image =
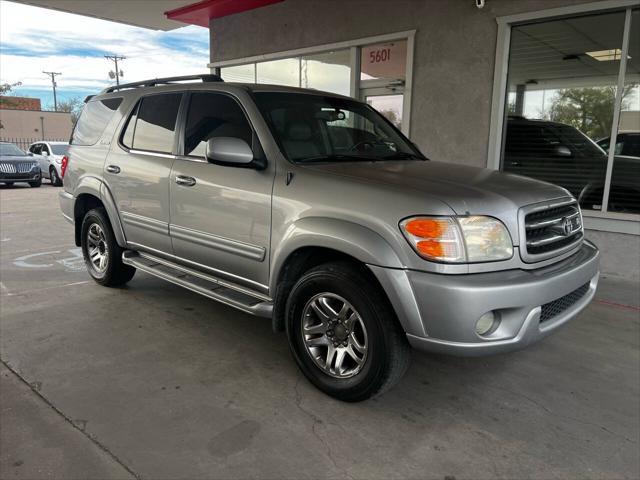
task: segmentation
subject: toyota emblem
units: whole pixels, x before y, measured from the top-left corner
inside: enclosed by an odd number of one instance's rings
[[[562,222],[562,227],[564,235],[567,236],[571,234],[573,230],[573,224],[571,219],[567,217],[565,217]]]

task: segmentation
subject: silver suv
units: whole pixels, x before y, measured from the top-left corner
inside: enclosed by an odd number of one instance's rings
[[[75,242],[81,246],[89,273],[100,285],[115,286],[131,280],[137,268],[250,314],[271,318],[274,331],[286,331],[294,359],[308,379],[324,392],[345,401],[359,401],[385,391],[401,378],[409,363],[411,348],[456,355],[483,355],[522,348],[557,329],[585,308],[593,297],[598,280],[599,250],[584,238],[581,213],[575,199],[564,189],[544,182],[485,169],[428,160],[406,137],[372,107],[351,98],[317,91],[266,85],[224,83],[214,75],[160,79],[112,87],[88,99],[72,137],[60,200],[64,216],[75,225]]]

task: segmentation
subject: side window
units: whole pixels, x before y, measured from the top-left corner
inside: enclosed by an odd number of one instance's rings
[[[31,146],[30,151],[35,154],[39,155],[41,152],[41,144],[35,144]]]
[[[173,149],[177,115],[182,96],[181,92],[169,94],[159,94],[143,97],[129,119],[122,138],[122,143],[129,148],[162,153],[171,153]]]
[[[195,93],[191,96],[185,131],[185,155],[204,157],[206,141],[212,138],[221,137],[232,137],[241,139],[252,145],[253,131],[243,111],[237,101],[227,95],[216,93],[204,92],[202,93]]]
[[[98,140],[115,112],[122,102],[122,98],[110,98],[101,100],[93,100],[87,103],[83,108],[80,116],[71,136],[70,144],[85,146],[94,145]]]
[[[42,148],[42,152],[45,152],[50,155],[51,153],[47,145],[46,144],[42,144],[41,146]]]

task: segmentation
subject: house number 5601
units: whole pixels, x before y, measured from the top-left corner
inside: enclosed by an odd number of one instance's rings
[[[386,49],[381,49],[373,51],[370,52],[370,63],[377,63],[384,62],[388,60],[390,60],[391,53],[390,48],[384,48]]]

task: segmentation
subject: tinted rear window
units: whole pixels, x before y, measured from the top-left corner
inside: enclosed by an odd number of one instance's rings
[[[54,144],[55,145],[51,145],[52,151],[53,149],[53,154],[58,155],[66,155],[68,150],[68,145]]]
[[[74,145],[94,145],[98,140],[115,112],[122,102],[122,98],[110,98],[112,99],[96,100],[88,102],[84,107],[71,137],[70,143]]]
[[[181,92],[180,93],[159,94],[143,97],[133,112],[127,123],[122,139],[123,145],[132,149],[166,153],[171,153],[173,149],[177,115],[182,96]]]

